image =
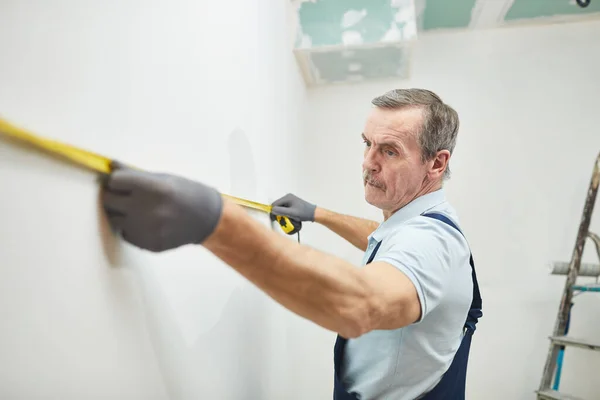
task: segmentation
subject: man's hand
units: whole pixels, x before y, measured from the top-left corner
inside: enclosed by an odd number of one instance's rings
[[[299,221],[307,221],[316,222],[328,228],[361,250],[365,251],[368,244],[368,236],[379,226],[378,222],[341,214],[319,207],[304,200],[290,193],[284,196],[272,203],[273,207],[271,214],[271,219],[275,221],[275,215],[281,215],[289,217]]]
[[[123,239],[138,247],[155,252],[165,251],[189,244],[200,244],[211,235],[219,222],[223,206],[223,199],[218,191],[203,184],[173,175],[153,173],[131,169],[115,163],[112,173],[104,183],[102,197],[102,203],[113,229],[120,232]]]
[[[316,206],[290,193],[271,203],[273,207],[272,209],[271,218],[276,215],[286,216],[299,221],[308,221],[315,222],[315,214]]]

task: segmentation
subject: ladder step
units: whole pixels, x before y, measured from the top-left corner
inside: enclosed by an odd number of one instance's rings
[[[546,390],[542,391],[538,391],[538,399],[549,400],[583,400],[581,398],[565,394],[552,390]]]
[[[554,344],[561,345],[577,347],[593,350],[600,351],[600,342],[592,342],[588,340],[575,338],[566,336],[555,336],[549,338]]]
[[[577,291],[588,292],[600,292],[600,286],[599,282],[594,284],[582,285],[575,285],[573,286],[573,290]]]

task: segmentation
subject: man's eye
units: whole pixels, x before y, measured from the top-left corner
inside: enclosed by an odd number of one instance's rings
[[[386,154],[390,156],[395,156],[396,154],[396,153],[390,150],[386,151]]]
[[[363,140],[363,141],[368,148],[371,144],[369,141],[365,140]]]

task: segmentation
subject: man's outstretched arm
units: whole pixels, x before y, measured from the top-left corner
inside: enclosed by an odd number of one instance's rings
[[[225,200],[222,216],[214,232],[202,245],[209,250],[278,302],[291,311],[347,338],[357,337],[373,329],[392,329],[411,324],[419,318],[420,306],[415,287],[405,275],[389,264],[381,262],[374,262],[360,269],[342,259],[299,244],[263,227],[238,206]]]
[[[302,221],[307,221],[316,222],[326,227],[346,240],[361,250],[366,251],[368,243],[368,236],[379,226],[378,222],[374,221],[342,214],[331,211],[314,205],[292,194],[288,194],[273,202],[273,212],[274,214],[287,216]]]
[[[119,167],[105,180],[102,196],[102,203],[113,229],[121,234],[124,240],[140,248],[156,252],[162,252],[193,243],[202,245],[286,308],[319,325],[347,337],[356,337],[374,329],[393,329],[408,325],[418,319],[421,311],[420,304],[415,287],[409,278],[392,265],[384,262],[374,262],[358,269],[344,260],[302,245],[266,228],[239,206],[225,199],[215,190],[201,183],[173,175],[152,173]]]

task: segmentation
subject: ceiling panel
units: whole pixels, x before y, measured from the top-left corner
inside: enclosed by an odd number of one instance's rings
[[[600,17],[600,0],[592,0],[588,7],[582,8],[573,0],[289,0],[294,13],[294,52],[308,85],[317,85],[387,78],[408,78],[410,71],[410,54],[412,46],[419,35],[460,30],[492,29],[517,24],[550,23],[558,21],[575,21],[592,17]]]
[[[416,34],[416,26],[413,30],[415,33],[406,31],[407,19],[401,14],[408,7],[412,7],[412,1],[376,0],[319,0],[315,2],[308,1],[301,3],[298,12],[299,21],[304,39],[311,43],[306,43],[301,47],[317,47],[344,44],[367,44],[378,43],[386,39],[399,39],[403,36]],[[414,7],[412,14],[414,20]]]
[[[315,84],[353,82],[394,77],[406,77],[408,73],[409,50],[401,46],[390,45],[388,46],[358,48],[354,49],[346,49],[340,48],[324,52],[316,52],[311,55],[312,66],[317,70]]]
[[[476,0],[427,0],[421,15],[422,21],[421,30],[461,28],[465,28],[469,26],[471,19],[472,11],[476,5]]]
[[[521,19],[530,19],[544,17],[574,15],[585,15],[600,12],[600,0],[591,0],[590,5],[584,8],[577,5],[574,0],[515,0],[505,16],[506,21]]]
[[[417,37],[417,24],[414,0],[299,0],[295,2],[298,25],[296,34],[295,53],[305,78],[309,84],[329,84],[341,82],[370,80],[393,77],[405,78],[408,74],[409,45]]]

